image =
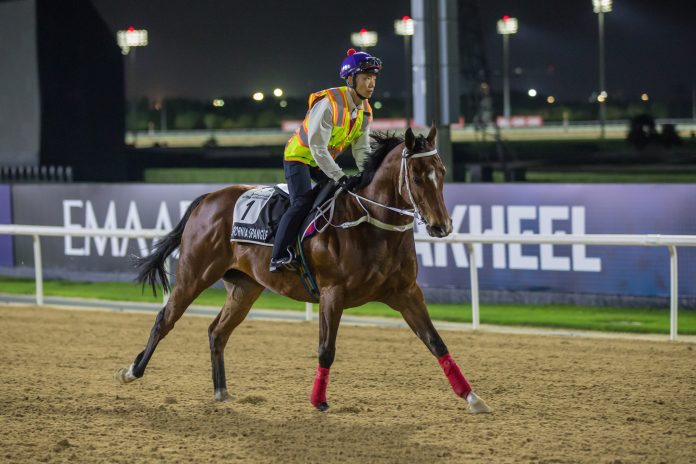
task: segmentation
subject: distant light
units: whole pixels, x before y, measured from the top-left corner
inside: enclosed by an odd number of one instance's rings
[[[649,99],[649,95],[646,93],[641,94],[641,97],[640,97],[642,101],[648,101]]]
[[[351,42],[353,46],[359,47],[363,48],[372,47],[376,45],[378,41],[378,36],[377,32],[373,31],[369,31],[363,28],[360,32],[351,34]]]
[[[605,95],[600,94],[600,95],[597,96],[597,101],[601,103],[605,102],[607,98]]]
[[[394,30],[397,35],[406,36],[410,36],[414,35],[414,21],[408,16],[403,16],[401,20],[394,21]]]
[[[551,96],[548,96],[546,100],[548,102],[546,103],[553,104],[555,101],[555,97]]]
[[[212,103],[214,107],[223,107],[225,103],[223,99],[214,99]]]
[[[382,103],[380,101],[376,101],[372,106],[374,106],[375,109],[381,109],[382,107]]]
[[[606,91],[601,91],[599,95],[604,98],[606,99],[608,96]]]
[[[498,34],[505,35],[513,34],[517,33],[518,29],[518,22],[517,18],[512,17],[508,16],[504,16],[503,19],[497,21],[497,28]]]
[[[534,88],[528,90],[528,95],[533,98],[537,96],[537,92]]]
[[[607,13],[612,11],[612,0],[592,0],[593,10],[594,13]]]
[[[256,101],[262,101],[264,98],[264,94],[261,92],[257,92],[253,94],[252,98]]]
[[[117,31],[117,42],[124,55],[128,54],[131,47],[140,47],[148,45],[148,31],[144,29],[138,30],[131,26],[126,30],[121,30]]]
[[[283,108],[287,107],[288,103],[286,100],[282,100],[279,102],[279,106]]]
[[[273,91],[273,95],[276,97],[281,97],[283,94],[283,90],[279,88],[275,88]]]

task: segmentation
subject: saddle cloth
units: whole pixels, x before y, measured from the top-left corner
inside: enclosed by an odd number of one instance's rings
[[[234,207],[231,241],[249,243],[267,246],[273,246],[276,230],[282,216],[291,204],[286,183],[270,187],[262,187],[246,191],[240,197]],[[314,188],[315,199],[311,210],[300,229],[301,239],[303,240],[312,236],[316,231],[314,219],[317,206],[324,202],[335,189],[332,183],[321,186],[317,184]]]

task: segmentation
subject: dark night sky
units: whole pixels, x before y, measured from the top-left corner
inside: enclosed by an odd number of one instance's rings
[[[377,91],[399,96],[403,91],[403,42],[393,31],[393,20],[410,13],[410,0],[315,0],[293,1],[257,0],[252,2],[200,0],[91,0],[114,31],[131,26],[149,29],[150,45],[137,51],[136,76],[128,95],[212,97],[227,95],[249,95],[258,89],[268,93],[276,86],[284,88],[289,95],[300,96],[321,88],[342,84],[337,76],[339,64],[350,45],[350,33],[363,27],[379,32],[379,44],[370,51],[383,59],[385,66]],[[512,80],[513,89],[525,90],[533,86],[542,93],[555,95],[561,101],[586,99],[597,87],[597,17],[592,11],[591,0],[486,0],[480,2],[485,47],[491,71],[496,74],[502,65],[502,45],[495,29],[496,20],[504,14],[518,17],[520,32],[511,38],[511,67],[522,66],[525,75]],[[696,79],[696,29],[693,25],[696,9],[696,2],[669,0],[614,0],[614,11],[606,15],[607,86],[610,95],[621,93],[635,99],[645,90],[659,101],[671,98],[678,92],[687,98]],[[493,78],[493,88],[501,88],[500,78]]]

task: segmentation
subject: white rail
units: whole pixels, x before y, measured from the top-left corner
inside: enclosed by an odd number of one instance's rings
[[[415,234],[416,241],[434,243],[456,243],[465,244],[468,250],[471,285],[472,328],[476,330],[480,325],[478,274],[473,244],[494,244],[498,243],[576,245],[576,244],[614,246],[660,246],[668,248],[670,259],[670,340],[676,340],[678,331],[677,323],[678,305],[678,285],[677,246],[696,246],[696,236],[672,235],[634,235],[612,234],[568,235],[563,234],[551,235],[494,235],[490,234],[480,235],[456,233],[444,238],[434,238],[424,234]],[[132,230],[118,229],[83,229],[47,226],[9,225],[0,225],[0,235],[17,235],[32,236],[35,261],[36,299],[37,305],[43,305],[43,280],[40,236],[62,237],[67,236],[87,237],[160,238],[167,232],[153,229]],[[311,320],[313,316],[311,302],[305,305],[306,320]],[[168,271],[170,263],[165,263]],[[165,293],[164,302],[169,297]]]
[[[415,241],[435,243],[464,243],[468,249],[471,285],[472,319],[472,328],[477,329],[480,323],[479,318],[478,274],[473,245],[478,243],[485,244],[508,243],[522,244],[593,245],[628,246],[663,246],[668,248],[670,257],[670,340],[677,340],[678,286],[677,246],[696,246],[696,236],[670,235],[633,235],[611,234],[567,235],[562,234],[552,235],[496,235],[452,234],[444,238],[434,238],[424,234],[415,234]]]

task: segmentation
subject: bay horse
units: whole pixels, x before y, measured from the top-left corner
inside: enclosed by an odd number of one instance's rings
[[[422,291],[416,281],[417,265],[413,228],[414,218],[422,219],[430,236],[443,237],[452,232],[452,222],[444,202],[443,191],[445,168],[436,149],[436,127],[431,127],[428,135],[416,137],[409,127],[403,139],[382,134],[374,134],[375,147],[367,159],[358,186],[351,192],[344,192],[336,198],[332,221],[347,223],[368,213],[369,223],[347,228],[328,227],[303,243],[304,254],[320,291],[318,366],[310,401],[320,412],[328,409],[326,394],[330,368],[334,360],[337,332],[343,311],[373,301],[383,302],[400,313],[408,325],[438,360],[456,395],[467,400],[471,413],[490,412],[489,407],[472,390],[431,321]],[[158,279],[166,292],[170,288],[164,265],[165,259],[178,248],[180,257],[176,273],[176,283],[166,304],[157,315],[146,346],[130,366],[116,371],[115,378],[124,385],[142,377],[156,347],[201,292],[222,278],[227,291],[226,302],[208,329],[215,400],[223,401],[228,398],[223,353],[232,331],[244,320],[253,304],[265,288],[298,301],[311,301],[312,297],[298,281],[298,276],[292,272],[270,273],[269,264],[272,247],[230,241],[233,208],[242,193],[254,187],[235,185],[198,197],[190,206],[177,226],[154,246],[153,252],[139,262],[139,280],[154,287]]]

